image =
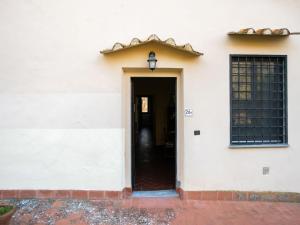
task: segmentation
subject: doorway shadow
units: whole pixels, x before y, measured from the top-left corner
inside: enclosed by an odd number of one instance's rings
[[[133,84],[133,98],[134,108],[132,117],[134,122],[133,127],[133,147],[132,152],[133,160],[133,188],[135,191],[162,190],[175,189],[176,177],[176,89],[176,78],[132,78]]]

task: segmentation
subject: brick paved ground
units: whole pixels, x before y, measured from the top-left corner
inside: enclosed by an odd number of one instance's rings
[[[52,224],[63,225],[74,224],[78,225],[91,224],[122,224],[126,225],[137,224],[149,224],[154,225],[165,224],[188,225],[300,225],[300,203],[294,203],[251,202],[215,201],[180,200],[173,198],[168,199],[135,199],[108,201],[62,200],[8,200],[18,205],[18,210],[12,220],[12,225]]]

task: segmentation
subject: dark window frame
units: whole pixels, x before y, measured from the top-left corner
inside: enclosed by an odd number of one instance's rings
[[[287,75],[288,59],[287,55],[272,55],[260,54],[262,55],[256,54],[229,54],[229,66],[230,74],[229,72],[230,80],[230,88],[229,92],[230,96],[230,147],[236,148],[243,147],[288,147],[288,98],[287,81],[288,83]],[[282,119],[282,135],[284,135],[282,142],[278,143],[271,143],[272,141],[266,142],[263,135],[261,141],[257,143],[255,138],[253,143],[246,142],[251,139],[247,139],[243,141],[238,140],[237,142],[233,142],[233,92],[234,94],[233,85],[233,57],[248,58],[252,59],[257,58],[269,58],[269,63],[271,62],[270,60],[274,58],[281,59],[283,60],[283,66],[284,64],[282,82],[281,84],[283,89],[282,92],[282,104],[283,104],[282,108],[283,112]],[[250,82],[248,82],[246,74],[246,85],[250,83],[251,87],[249,96],[253,97],[253,93],[254,94],[258,93],[254,86],[258,82],[253,80],[253,76],[257,77],[257,74],[251,76],[252,77]],[[238,68],[238,73],[237,77],[240,83],[240,72]],[[246,87],[246,101],[248,100],[247,89]],[[238,92],[240,96],[240,87],[238,84]],[[245,129],[250,128],[246,126]],[[254,71],[251,72],[254,73]]]

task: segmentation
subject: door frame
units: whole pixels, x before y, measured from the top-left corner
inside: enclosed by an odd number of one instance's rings
[[[176,146],[176,188],[183,186],[184,182],[184,154],[183,150],[184,142],[184,128],[183,91],[183,68],[158,68],[152,72],[146,67],[123,67],[122,86],[122,94],[121,115],[122,121],[124,150],[123,157],[123,166],[124,170],[122,171],[123,175],[123,187],[132,189],[132,121],[131,115],[132,115],[132,90],[131,77],[172,77],[176,78]]]

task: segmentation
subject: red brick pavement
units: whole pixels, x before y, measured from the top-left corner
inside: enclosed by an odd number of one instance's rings
[[[300,225],[300,203],[263,202],[239,201],[214,201],[192,200],[180,200],[176,198],[169,198],[161,199],[149,198],[145,199],[137,198],[132,199],[94,201],[82,200],[46,200],[48,199],[19,200],[15,202],[19,208],[12,221],[11,225],[34,224],[54,224],[63,225],[74,224],[78,225],[91,224],[158,224],[193,225]],[[80,192],[77,196],[81,197]]]

